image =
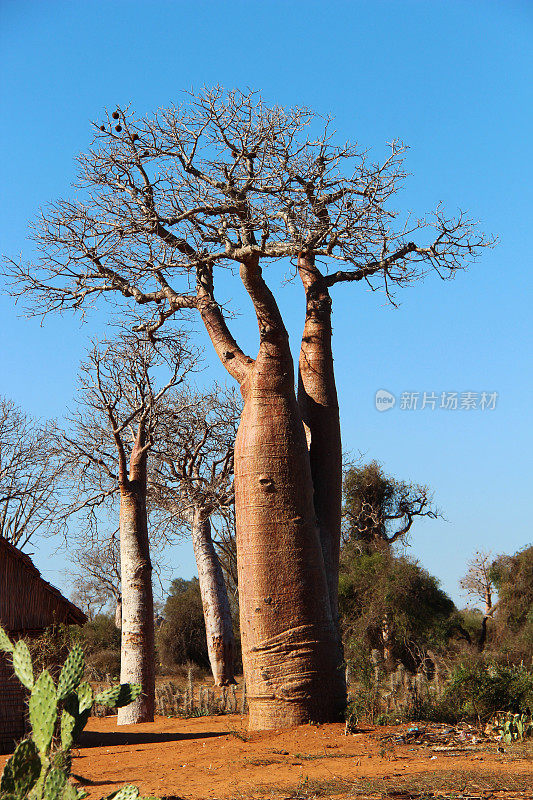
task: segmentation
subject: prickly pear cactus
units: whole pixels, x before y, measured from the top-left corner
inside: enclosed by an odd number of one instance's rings
[[[57,693],[57,697],[59,701],[64,700],[69,694],[77,689],[81,682],[84,674],[85,664],[84,653],[80,644],[75,644],[68,656],[62,668],[58,682]]]
[[[37,782],[41,771],[41,761],[38,750],[35,744],[32,740],[28,739],[20,742],[15,751],[7,763],[4,770],[0,784],[0,794],[6,793],[21,798],[25,797]]]
[[[132,785],[125,785],[116,793],[112,796],[114,800],[136,800],[139,796],[139,790],[136,786]]]
[[[29,714],[34,740],[42,756],[48,755],[52,741],[57,715],[57,697],[53,679],[48,671],[44,670],[38,678],[33,687],[29,702]]]
[[[137,685],[127,684],[121,684],[103,691],[95,697],[95,703],[114,708],[122,707],[128,705],[136,699],[141,693],[141,687]]]
[[[14,647],[6,633],[0,625],[0,650],[5,652],[12,653],[14,649]]]
[[[113,687],[94,698],[91,686],[82,680],[85,667],[84,654],[80,645],[74,645],[64,664],[56,687],[50,673],[45,669],[35,681],[31,656],[26,644],[19,640],[14,646],[0,625],[0,649],[12,654],[15,673],[19,679],[31,692],[29,702],[29,713],[33,738],[22,741],[6,764],[0,782],[0,800],[81,800],[87,795],[68,781],[71,770],[71,749],[88,720],[94,701],[110,707],[126,706],[141,694],[141,686],[126,684]],[[134,786],[127,785],[112,796],[114,800],[137,800],[140,791]],[[60,748],[54,748],[53,737],[60,717]]]
[[[533,736],[533,719],[531,715],[525,713],[519,714],[506,713],[503,725],[503,739],[506,744],[510,744],[516,741],[522,741],[526,738]]]
[[[14,671],[21,683],[27,688],[31,690],[34,684],[33,666],[29,649],[24,641],[17,641],[14,647],[12,654]]]

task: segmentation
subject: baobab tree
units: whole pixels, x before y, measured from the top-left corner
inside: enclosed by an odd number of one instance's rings
[[[61,492],[62,464],[54,451],[53,444],[55,425],[50,422],[40,424],[5,397],[0,397],[0,535],[20,549],[24,548],[39,534],[52,534],[61,532],[63,524],[58,513]]]
[[[174,523],[179,519],[183,520],[190,528],[198,574],[204,614],[209,658],[215,685],[222,686],[234,683],[234,644],[233,623],[224,575],[212,534],[212,517],[226,517],[234,501],[233,482],[233,450],[240,409],[232,392],[225,392],[217,389],[211,394],[183,396],[172,405],[168,404],[158,432],[158,440],[151,482],[151,500],[161,510],[166,509]]]
[[[188,310],[199,313],[219,359],[241,388],[244,406],[235,446],[235,497],[243,662],[249,694],[251,728],[274,728],[315,720],[333,720],[344,711],[345,691],[335,611],[341,512],[340,430],[331,349],[331,287],[346,283],[381,285],[391,300],[394,286],[406,286],[433,268],[442,278],[451,277],[488,243],[464,214],[449,216],[440,208],[426,220],[403,219],[389,205],[404,179],[404,145],[394,141],[383,163],[372,163],[365,151],[353,144],[335,144],[330,124],[306,109],[267,107],[257,93],[225,92],[217,87],[191,96],[188,103],[140,120],[128,109],[117,109],[96,127],[96,138],[88,153],[80,158],[81,182],[87,193],[75,202],[61,201],[44,212],[35,234],[42,256],[35,264],[11,264],[15,294],[26,294],[35,313],[85,308],[99,298],[123,296],[127,302],[155,310],[143,327],[151,336],[171,317]],[[300,393],[297,401],[294,385],[294,366],[285,324],[276,300],[263,275],[263,265],[283,258],[294,259],[304,287],[306,316],[300,356]],[[251,301],[258,324],[260,344],[254,359],[234,339],[214,289],[222,271],[233,264]]]
[[[121,682],[141,683],[144,693],[133,703],[118,712],[118,725],[153,721],[155,698],[155,659],[152,572],[148,526],[147,495],[148,463],[165,396],[181,381],[195,362],[183,336],[167,337],[155,345],[145,338],[130,334],[121,336],[115,341],[95,345],[82,367],[77,408],[71,419],[70,432],[63,435],[61,446],[66,466],[74,476],[78,485],[78,493],[64,515],[88,510],[94,516],[109,499],[118,495],[120,499],[119,527],[120,533],[121,611]],[[161,369],[167,373],[165,382],[160,380]]]
[[[482,627],[477,646],[480,651],[484,649],[487,637],[487,628],[488,620],[493,616],[498,604],[493,602],[496,589],[494,578],[494,559],[489,552],[477,551],[468,563],[468,570],[466,574],[460,581],[460,586],[473,600],[481,600],[483,606]]]

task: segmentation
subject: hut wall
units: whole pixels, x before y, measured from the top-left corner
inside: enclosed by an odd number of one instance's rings
[[[86,620],[85,615],[75,606],[62,596],[58,590],[42,579],[41,575],[28,556],[0,537],[0,623],[9,632],[13,634],[38,633],[56,622],[83,624]]]
[[[25,691],[22,685],[14,675],[10,656],[0,652],[0,753],[12,751],[14,742],[23,738],[25,732],[26,706]]]
[[[82,624],[87,620],[82,611],[61,595],[59,591],[44,580],[30,558],[0,536],[0,623],[11,637],[17,638],[22,635],[39,635],[49,626],[56,623]],[[13,743],[22,738],[25,732],[26,708],[25,690],[13,673],[11,657],[0,652],[0,752],[12,750]]]

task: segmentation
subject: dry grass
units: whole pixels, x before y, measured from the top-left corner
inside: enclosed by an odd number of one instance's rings
[[[353,781],[335,778],[323,780],[302,779],[295,791],[290,794],[282,786],[258,787],[254,797],[273,798],[277,800],[311,800],[324,797],[339,800],[384,800],[388,798],[400,800],[474,800],[533,800],[533,793],[530,776],[525,776],[468,770],[451,770],[445,772],[400,776],[392,778],[363,778]],[[251,800],[251,798],[242,796],[234,800]]]

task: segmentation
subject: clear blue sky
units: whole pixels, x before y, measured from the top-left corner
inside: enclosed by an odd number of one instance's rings
[[[533,541],[530,524],[533,383],[531,377],[532,60],[533,4],[527,0],[429,0],[352,0],[348,2],[199,0],[195,3],[140,0],[1,0],[0,11],[1,59],[1,250],[12,257],[33,255],[27,227],[40,205],[71,193],[76,154],[87,147],[91,137],[90,120],[99,118],[103,108],[130,104],[139,115],[178,100],[182,89],[220,83],[228,87],[255,87],[272,103],[305,105],[335,117],[338,134],[384,154],[386,142],[399,137],[411,145],[407,166],[412,175],[396,205],[423,213],[443,201],[451,212],[460,206],[482,221],[483,228],[499,237],[499,246],[449,284],[433,278],[402,292],[398,311],[387,307],[383,297],[356,285],[335,287],[335,356],[342,411],[344,448],[378,459],[395,476],[430,484],[447,520],[419,524],[410,549],[460,603],[457,583],[472,552],[481,547],[497,552],[513,552]],[[26,320],[5,295],[1,297],[1,391],[34,415],[60,417],[73,396],[78,363],[90,335],[105,328],[106,312],[92,315],[85,326],[73,317]],[[381,388],[394,392],[497,391],[497,409],[489,411],[374,410],[374,393]],[[52,555],[52,542],[35,542],[35,561],[48,579],[66,589],[69,581],[61,574],[65,554]],[[295,343],[302,325],[301,297],[290,287],[280,291],[281,304]],[[192,575],[194,566],[188,546],[170,554],[174,574]],[[237,326],[251,351],[251,329],[243,316]],[[211,375],[222,376],[210,352]]]

